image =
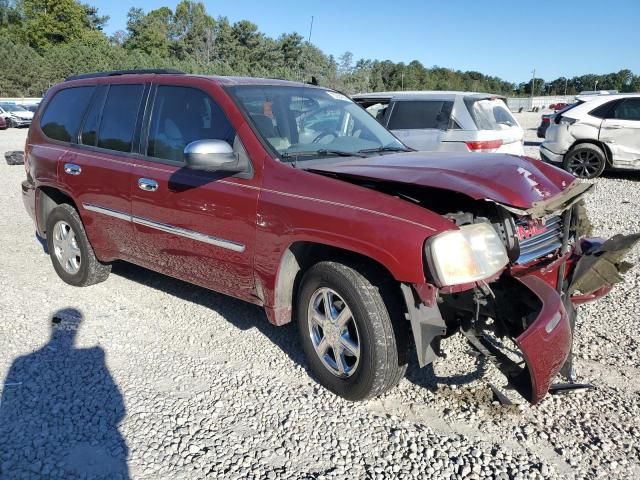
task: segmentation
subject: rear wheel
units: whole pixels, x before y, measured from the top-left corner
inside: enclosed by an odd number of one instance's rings
[[[606,166],[606,157],[602,149],[596,145],[583,143],[576,146],[566,154],[563,165],[564,169],[578,178],[587,179],[592,179],[601,175]]]
[[[405,351],[406,347],[403,335],[396,335],[392,318],[398,312],[396,307],[385,303],[381,287],[374,273],[367,274],[337,262],[321,262],[310,268],[303,278],[297,305],[297,314],[300,337],[312,373],[321,384],[331,391],[348,400],[361,400],[373,397],[385,392],[397,384],[406,371]]]
[[[49,253],[55,270],[59,277],[65,282],[74,286],[87,286],[106,280],[111,270],[111,266],[98,261],[86,235],[82,222],[77,212],[71,205],[61,204],[52,210],[47,219],[47,229],[46,234]]]

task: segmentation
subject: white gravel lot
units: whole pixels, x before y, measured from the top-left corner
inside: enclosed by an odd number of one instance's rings
[[[596,384],[598,389],[584,393],[548,397],[539,405],[500,406],[494,402],[486,382],[505,383],[492,365],[477,361],[459,336],[442,342],[449,359],[438,361],[434,368],[418,369],[414,361],[398,388],[378,399],[362,403],[347,403],[324,390],[308,377],[295,326],[272,327],[259,308],[131,265],[117,264],[107,282],[84,289],[72,288],[59,280],[34,236],[34,226],[22,206],[20,188],[24,169],[4,164],[4,150],[23,149],[26,130],[0,131],[0,385],[0,478],[137,478],[141,479],[254,478],[595,478],[640,478],[640,304],[638,292],[640,268],[628,273],[626,282],[605,299],[581,308],[576,343],[579,380]],[[587,201],[596,233],[603,236],[640,231],[640,175],[607,174]],[[534,132],[541,114],[519,114],[529,141],[537,143]],[[537,146],[528,144],[527,153],[537,157]]]

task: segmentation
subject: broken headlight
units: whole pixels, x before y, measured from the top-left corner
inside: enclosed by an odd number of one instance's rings
[[[447,231],[430,238],[425,245],[425,252],[428,264],[437,286],[446,286],[470,283],[488,278],[502,270],[509,261],[505,247],[503,243],[490,223],[478,223],[470,225],[461,226],[459,230]]]

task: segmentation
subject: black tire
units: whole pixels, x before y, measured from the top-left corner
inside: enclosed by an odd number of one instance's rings
[[[6,118],[7,128],[11,128],[15,127],[14,120],[9,117],[10,118]]]
[[[54,208],[50,213],[47,219],[46,233],[48,250],[55,270],[59,277],[65,282],[74,286],[89,286],[106,280],[111,270],[111,265],[102,263],[97,259],[87,237],[81,220],[75,208],[68,204],[61,204]],[[67,225],[75,236],[75,247],[80,252],[77,256],[79,265],[77,271],[71,273],[65,269],[57,255],[54,243],[55,227],[60,228],[61,222]]]
[[[390,282],[373,269],[364,267],[356,269],[337,262],[320,262],[309,269],[303,277],[297,300],[297,318],[301,341],[312,374],[322,385],[339,396],[352,401],[363,400],[377,396],[396,386],[406,372],[407,364],[407,330],[402,322],[402,310],[392,290]],[[350,308],[353,322],[356,326],[359,346],[359,359],[351,375],[345,378],[336,375],[322,361],[314,346],[310,329],[309,309],[312,298],[323,288],[328,288],[336,292]]]
[[[599,147],[595,145],[587,143],[583,143],[577,145],[566,154],[563,163],[563,168],[570,173],[579,178],[584,179],[592,179],[601,175],[606,167],[606,157],[604,151]]]

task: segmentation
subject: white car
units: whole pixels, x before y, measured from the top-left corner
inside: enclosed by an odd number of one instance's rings
[[[524,155],[523,142],[524,132],[509,110],[505,102],[505,97],[482,93],[436,91],[404,91],[361,94],[353,95],[353,100],[364,108],[397,136],[405,145],[420,151],[494,152]]]
[[[640,169],[640,94],[605,94],[599,95],[578,97],[578,103],[556,114],[546,133],[545,140],[539,149],[542,160],[558,164],[577,177],[589,179],[599,176],[607,166],[623,169]]]
[[[14,103],[2,102],[0,105],[0,116],[4,117],[8,126],[11,127],[16,127],[29,126],[31,123],[35,112],[30,111],[23,107]]]

